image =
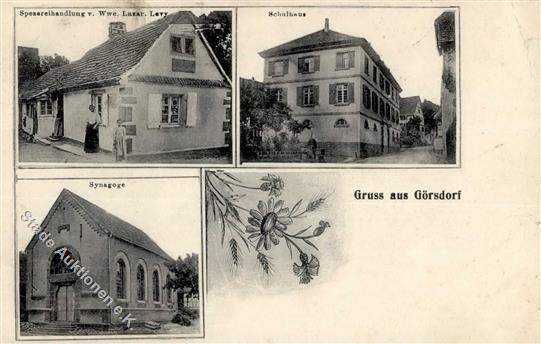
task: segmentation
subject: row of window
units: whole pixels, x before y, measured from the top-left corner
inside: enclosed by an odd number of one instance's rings
[[[127,291],[129,287],[129,277],[127,274],[126,262],[121,258],[119,258],[116,263],[117,264],[116,275],[116,294],[117,299],[127,299]],[[146,268],[140,263],[138,263],[136,271],[137,295],[137,301],[146,301],[147,297],[146,296],[147,285],[146,276]],[[161,277],[159,272],[156,267],[152,273],[152,300],[159,303],[161,299]],[[166,288],[166,299],[168,303],[172,302],[172,288]],[[166,282],[168,283],[171,277],[167,273]]]
[[[320,55],[313,55],[311,56],[305,56],[297,58],[297,73],[304,74],[314,73],[320,70]],[[347,52],[342,52],[336,53],[335,62],[336,70],[346,70],[354,67],[355,63],[355,51],[349,51]],[[289,73],[289,59],[285,59],[281,60],[268,61],[268,76],[273,77],[278,77],[283,76]]]
[[[396,89],[391,85],[390,81],[385,78],[382,72],[378,72],[378,67],[373,63],[372,70],[372,74],[370,74],[370,66],[371,62],[367,56],[365,56],[364,61],[364,73],[368,76],[372,75],[372,80],[374,84],[379,85],[379,88],[383,91],[389,96],[396,102],[398,102],[398,93]]]
[[[372,109],[373,112],[390,121],[397,124],[399,123],[399,111],[391,107],[391,105],[381,97],[374,91],[370,91],[369,87],[363,84],[363,104],[365,108],[369,110]]]
[[[354,102],[354,83],[338,83],[329,85],[329,104],[342,105],[348,105]],[[307,85],[297,87],[297,106],[308,107],[319,105],[319,85]],[[276,102],[287,103],[287,89],[284,88],[276,89]]]

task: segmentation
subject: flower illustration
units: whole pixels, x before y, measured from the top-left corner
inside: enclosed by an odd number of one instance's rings
[[[300,266],[294,262],[293,267],[293,271],[300,279],[299,284],[306,284],[310,282],[313,278],[313,276],[318,276],[320,264],[318,259],[313,255],[310,261],[308,261],[308,255],[304,253],[300,253],[299,258],[301,262]]]
[[[293,221],[289,213],[289,208],[282,208],[283,204],[283,200],[280,200],[275,203],[274,198],[270,197],[267,204],[260,200],[256,209],[251,209],[249,212],[251,216],[248,220],[249,225],[246,225],[246,232],[251,235],[247,238],[251,241],[258,240],[256,247],[256,251],[260,251],[263,246],[267,250],[271,250],[272,244],[277,245],[279,244],[279,237],[283,237],[283,232],[287,230],[287,226],[292,224]]]
[[[273,196],[278,197],[281,195],[282,190],[285,186],[283,181],[279,176],[272,174],[268,174],[268,175],[261,178],[262,181],[265,181],[260,185],[260,189],[263,191],[269,191],[269,196]]]

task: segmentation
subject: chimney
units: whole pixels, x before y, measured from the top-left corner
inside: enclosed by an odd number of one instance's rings
[[[126,24],[123,22],[113,22],[109,23],[109,38],[112,38],[125,33],[126,31]]]
[[[324,32],[328,32],[329,30],[329,19],[327,18],[325,18],[325,21]]]

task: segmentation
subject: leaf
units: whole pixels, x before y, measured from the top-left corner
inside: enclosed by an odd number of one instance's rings
[[[220,221],[222,229],[221,238],[221,245],[223,248],[224,242],[226,229],[225,228],[225,222],[222,218]]]
[[[269,257],[261,253],[258,253],[257,258],[259,265],[263,271],[264,272],[268,275],[272,275],[274,271],[273,270],[272,264],[269,259]]]
[[[247,240],[244,236],[244,232],[232,221],[228,219],[226,219],[229,225],[235,229],[235,231],[240,238],[242,239],[248,250],[249,252],[250,248],[249,244]]]
[[[290,253],[290,258],[293,259],[292,252],[291,244],[290,243],[288,239],[286,238],[285,242],[286,242],[288,248]]]
[[[310,226],[302,230],[295,234],[294,235],[294,236],[298,236],[306,231],[312,227],[311,224]]]
[[[229,241],[229,244],[230,252],[233,264],[237,267],[238,267],[240,260],[240,254],[237,241],[233,238]]]
[[[304,242],[312,247],[318,251],[320,250],[310,241],[311,240],[305,239],[303,237],[303,240]]]
[[[225,171],[222,171],[222,173],[231,179],[240,183],[241,183],[243,182],[231,174]]]
[[[291,210],[290,213],[290,215],[293,215],[298,209],[303,200],[302,199],[298,201]]]

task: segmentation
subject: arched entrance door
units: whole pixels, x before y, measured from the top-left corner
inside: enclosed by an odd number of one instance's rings
[[[51,260],[49,273],[51,304],[51,321],[57,321],[72,322],[76,321],[75,307],[77,295],[75,285],[77,281],[77,276],[66,264],[63,260],[63,258],[74,259],[78,259],[79,256],[70,251],[66,251],[65,255],[54,254]]]

